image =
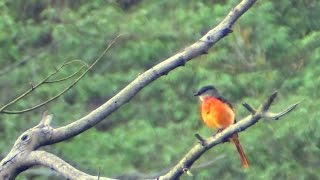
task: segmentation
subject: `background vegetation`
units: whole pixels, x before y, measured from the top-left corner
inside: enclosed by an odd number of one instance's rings
[[[257,105],[274,90],[279,90],[280,94],[274,107],[274,111],[280,110],[290,104],[303,100],[300,107],[280,121],[260,123],[240,134],[240,139],[251,164],[251,168],[245,172],[241,167],[239,158],[233,145],[229,144],[220,145],[206,153],[196,164],[202,164],[224,154],[223,158],[204,168],[192,170],[193,178],[186,175],[181,179],[259,179],[320,179],[320,124],[319,118],[320,76],[320,2],[316,0],[300,0],[282,1],[272,0],[270,1],[258,1],[240,20],[233,28],[234,32],[217,44],[208,54],[186,64],[186,66],[168,74],[141,91],[132,101],[106,119],[96,127],[71,140],[48,147],[49,151],[56,154],[83,171],[93,174],[98,174],[99,168],[102,175],[113,177],[139,172],[146,175],[159,172],[172,166],[196,143],[195,132],[207,136],[213,133],[199,121],[198,102],[192,95],[203,85],[214,84],[229,99],[234,103],[238,112],[238,120],[248,114],[241,105],[242,101]],[[3,0],[0,4],[0,103],[4,104],[29,88],[29,82],[36,83],[65,61],[81,59],[89,63],[98,56],[110,41],[121,32],[127,34],[79,84],[58,100],[39,110],[19,115],[0,115],[0,157],[6,155],[20,133],[38,123],[42,112],[47,109],[54,114],[53,126],[62,126],[83,116],[106,101],[143,71],[180,50],[200,37],[208,30],[216,25],[238,1],[233,0],[223,1],[195,1],[99,0],[95,1],[33,0],[28,1],[20,0],[13,1]],[[69,81],[62,83],[43,87],[27,98],[10,108],[15,110],[25,108],[43,101],[55,95],[68,85]],[[39,177],[28,171],[17,179],[61,179],[46,171]],[[81,65],[74,65],[63,69],[57,78],[72,74]],[[38,173],[43,171],[33,170]]]

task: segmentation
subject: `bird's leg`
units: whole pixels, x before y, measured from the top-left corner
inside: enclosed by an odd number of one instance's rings
[[[215,132],[214,132],[212,136],[216,136],[218,133],[222,132],[223,129],[219,129]]]

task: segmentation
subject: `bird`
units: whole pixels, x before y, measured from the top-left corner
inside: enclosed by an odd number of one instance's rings
[[[236,122],[235,114],[235,110],[230,102],[221,95],[215,87],[211,85],[208,85],[203,87],[194,95],[198,97],[200,101],[200,108],[201,116],[203,121],[206,126],[212,129],[217,129],[219,132]],[[230,139],[235,145],[240,156],[243,169],[249,167],[249,163],[240,143],[238,138],[238,134],[236,133],[231,135]]]

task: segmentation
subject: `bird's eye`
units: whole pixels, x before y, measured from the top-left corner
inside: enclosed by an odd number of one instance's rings
[[[24,141],[28,139],[28,135],[23,135],[21,138],[22,141]]]

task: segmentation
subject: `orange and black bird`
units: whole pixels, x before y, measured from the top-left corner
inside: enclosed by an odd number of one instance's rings
[[[217,89],[213,86],[203,86],[194,96],[198,96],[201,103],[201,116],[204,124],[210,128],[216,129],[220,131],[235,123],[236,122],[235,117],[235,111],[230,102],[229,102],[223,97],[218,93]],[[230,139],[235,145],[240,155],[243,167],[248,169],[249,164],[238,139],[238,134],[233,134]]]

